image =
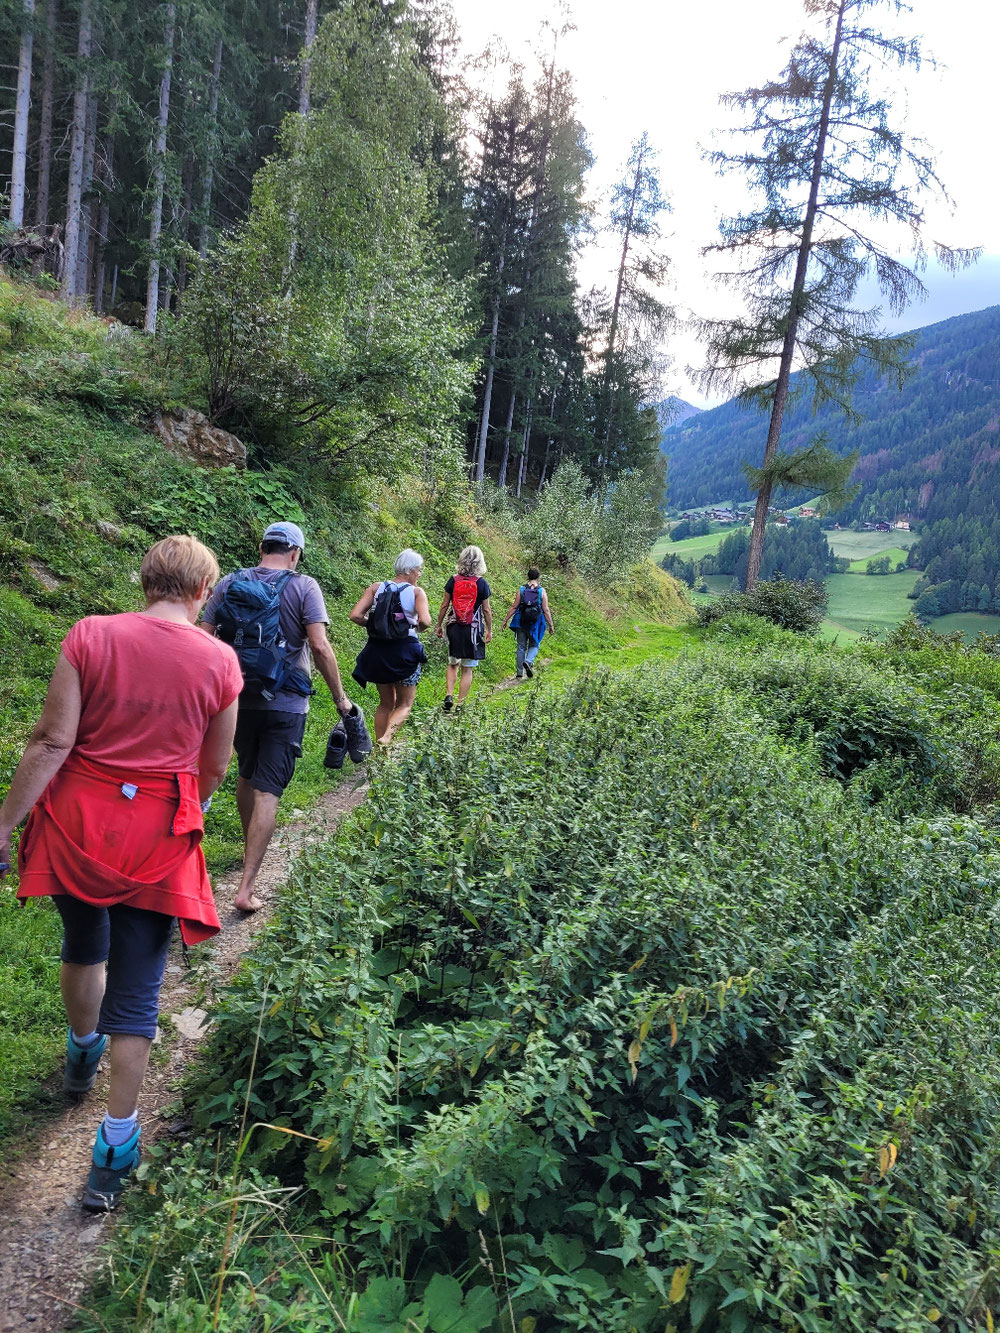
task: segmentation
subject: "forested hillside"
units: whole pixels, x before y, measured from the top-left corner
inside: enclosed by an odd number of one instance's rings
[[[783,448],[792,449],[823,433],[837,453],[861,452],[853,480],[862,484],[857,498],[836,516],[842,523],[855,517],[911,515],[915,518],[955,516],[970,507],[981,513],[986,493],[991,508],[998,475],[993,467],[1000,429],[1000,307],[993,307],[918,330],[910,360],[913,372],[900,389],[867,375],[860,380],[852,399],[858,421],[849,421],[829,405],[814,416],[807,398],[800,398],[787,415]],[[767,424],[761,414],[732,401],[665,431],[662,447],[669,464],[669,500],[681,510],[725,499],[747,500],[752,496],[740,466],[745,461],[758,464]]]
[[[391,474],[418,465],[427,473],[466,462],[476,480],[492,476],[518,496],[541,488],[562,460],[575,460],[595,485],[605,486],[627,472],[642,473],[654,504],[661,493],[656,340],[669,315],[654,290],[663,270],[655,218],[666,207],[647,139],[621,144],[622,177],[601,223],[614,235],[619,262],[604,291],[578,290],[574,258],[595,211],[583,188],[591,157],[569,73],[556,60],[557,40],[517,65],[500,49],[463,68],[453,19],[444,7],[421,0],[165,0],[144,8],[110,0],[3,0],[0,59],[12,76],[0,96],[0,190],[9,198],[0,227],[0,262],[68,301],[180,340],[180,356],[196,370],[200,403],[212,421],[251,438],[262,461],[318,453],[342,473],[373,466]]]
[[[901,388],[864,376],[855,392],[853,405],[859,419],[851,423],[829,407],[812,416],[808,402],[799,401],[788,417],[783,447],[792,450],[823,434],[841,455],[856,449],[861,454],[852,479],[859,486],[856,496],[833,516],[841,525],[855,520],[906,519],[919,528],[921,540],[910,552],[910,564],[927,572],[921,614],[932,616],[958,610],[995,610],[1000,601],[1000,306],[958,317],[918,331],[910,360],[913,372]],[[746,499],[751,495],[740,468],[743,461],[758,462],[763,446],[765,419],[733,401],[666,432],[663,447],[668,459],[671,503],[685,509],[725,498]]]

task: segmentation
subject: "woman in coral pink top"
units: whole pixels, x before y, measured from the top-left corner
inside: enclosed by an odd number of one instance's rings
[[[189,536],[166,537],[147,552],[140,570],[146,605],[144,612],[88,617],[73,626],[63,643],[43,709],[0,811],[0,879],[8,869],[13,828],[28,815],[18,851],[19,897],[51,896],[64,922],[61,987],[69,1021],[64,1089],[76,1095],[91,1090],[107,1040],[111,1036],[111,1073],[107,1115],[98,1131],[83,1206],[93,1212],[114,1208],[126,1178],[140,1158],[136,1103],[157,1025],[159,994],[174,920],[188,944],[210,937],[220,928],[201,847],[204,808],[224,777],[231,754],[242,675],[234,650],[196,627],[197,618],[220,571],[213,553]]]

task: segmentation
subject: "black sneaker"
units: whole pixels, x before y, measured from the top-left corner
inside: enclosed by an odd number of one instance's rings
[[[351,713],[342,718],[342,723],[346,731],[348,753],[352,761],[356,764],[363,762],[372,749],[373,744],[365,722],[364,715],[358,705],[354,704]]]
[[[534,673],[532,665],[525,661],[525,672],[528,678],[533,678]]]
[[[323,762],[325,768],[338,770],[342,768],[348,751],[348,733],[342,718],[332,730],[329,737]]]
[[[76,1041],[70,1028],[67,1033],[67,1052],[63,1086],[66,1093],[72,1095],[81,1095],[91,1090],[96,1080],[99,1063],[107,1044],[107,1037],[103,1034],[89,1046],[83,1047]]]
[[[450,694],[446,696],[442,706],[444,712],[451,712],[454,707],[454,701],[453,696]]]
[[[140,1129],[137,1125],[132,1136],[124,1144],[111,1147],[104,1138],[103,1123],[98,1130],[93,1150],[93,1160],[87,1184],[82,1197],[82,1206],[85,1211],[99,1213],[112,1211],[117,1205],[128,1176],[139,1162],[141,1154]]]

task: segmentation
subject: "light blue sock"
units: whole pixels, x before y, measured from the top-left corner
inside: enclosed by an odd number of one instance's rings
[[[115,1118],[106,1113],[103,1124],[103,1133],[105,1140],[110,1147],[120,1146],[128,1141],[134,1133],[137,1125],[137,1109],[129,1116],[122,1118]]]
[[[87,1049],[95,1044],[99,1040],[100,1034],[97,1030],[84,1036],[78,1036],[71,1028],[71,1033],[73,1041],[80,1049]]]

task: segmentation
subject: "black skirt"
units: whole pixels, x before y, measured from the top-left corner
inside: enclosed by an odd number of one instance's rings
[[[369,639],[359,655],[352,676],[364,688],[368,683],[381,684],[396,684],[411,676],[418,666],[427,660],[423,644],[413,636],[402,639],[393,640]]]

